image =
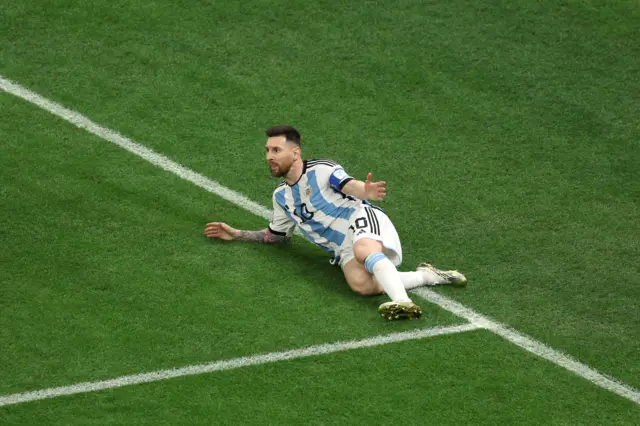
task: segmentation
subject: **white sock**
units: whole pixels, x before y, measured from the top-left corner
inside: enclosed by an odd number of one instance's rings
[[[405,272],[399,272],[401,279],[405,289],[409,290],[415,288],[425,285],[434,285],[447,283],[447,280],[441,277],[435,273],[431,271],[419,270],[421,271]]]
[[[365,260],[365,268],[373,275],[383,288],[386,294],[395,302],[410,302],[411,300],[408,296],[399,273],[391,261],[381,252],[376,252],[368,256]]]

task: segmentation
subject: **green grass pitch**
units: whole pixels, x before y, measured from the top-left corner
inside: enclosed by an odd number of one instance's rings
[[[466,273],[469,288],[438,291],[636,388],[640,388],[640,174],[640,73],[640,11],[631,1],[369,1],[363,2],[262,0],[254,2],[159,1],[28,1],[1,2],[0,74],[137,141],[267,207],[277,181],[270,179],[263,157],[264,127],[290,122],[302,131],[304,156],[336,159],[359,180],[369,173],[388,182],[389,196],[381,205],[395,223],[403,243],[406,270],[425,260]],[[384,297],[366,298],[352,294],[323,253],[298,238],[287,248],[207,241],[201,234],[205,222],[220,219],[242,229],[264,229],[264,220],[0,90],[0,395],[415,329],[458,324],[463,320],[425,301],[422,321],[386,323],[375,312]],[[640,424],[638,406],[482,330],[463,333],[29,403],[0,407],[1,424],[376,424],[400,417],[413,424]]]

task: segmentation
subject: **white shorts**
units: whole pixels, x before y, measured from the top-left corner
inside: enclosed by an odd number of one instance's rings
[[[339,265],[343,268],[345,264],[355,257],[353,248],[356,242],[363,238],[373,239],[381,242],[384,248],[384,253],[396,267],[400,266],[402,259],[402,250],[399,237],[395,228],[388,216],[382,211],[376,208],[364,204],[358,208],[350,218],[348,232],[340,249],[339,258],[340,256]]]

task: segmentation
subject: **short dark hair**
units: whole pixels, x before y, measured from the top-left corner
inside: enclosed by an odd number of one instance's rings
[[[286,140],[294,143],[301,147],[301,136],[299,132],[293,127],[289,125],[275,125],[266,129],[266,135],[269,137],[281,136],[285,136]]]

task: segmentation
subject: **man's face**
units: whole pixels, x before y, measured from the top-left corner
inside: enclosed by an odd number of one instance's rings
[[[265,146],[266,152],[266,159],[269,165],[271,174],[274,177],[282,177],[286,176],[294,162],[297,154],[299,157],[299,148],[295,143],[287,142],[285,136],[276,136],[268,138]]]

